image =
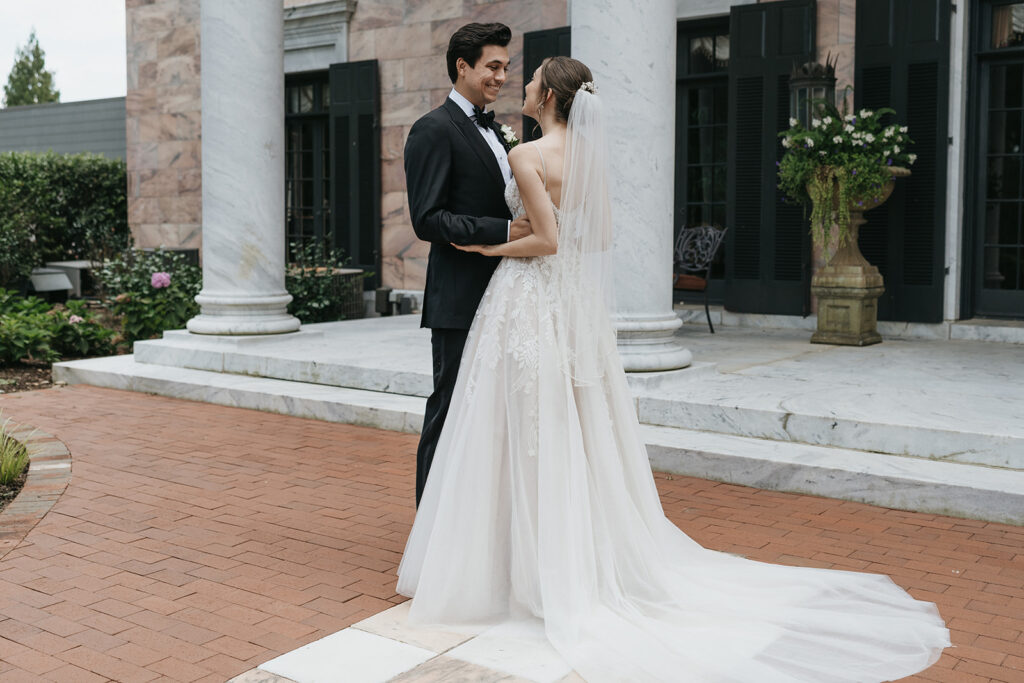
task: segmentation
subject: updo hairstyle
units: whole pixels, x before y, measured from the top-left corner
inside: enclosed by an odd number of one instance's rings
[[[539,81],[542,103],[549,90],[554,94],[553,100],[557,119],[564,122],[568,121],[570,111],[577,92],[584,83],[593,82],[593,76],[591,70],[584,64],[578,60],[568,57],[558,56],[545,59],[542,63]]]

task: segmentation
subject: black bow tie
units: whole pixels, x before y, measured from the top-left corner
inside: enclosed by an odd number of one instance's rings
[[[477,124],[486,129],[490,129],[495,117],[494,111],[487,112],[481,107],[474,105],[473,108],[473,117]]]

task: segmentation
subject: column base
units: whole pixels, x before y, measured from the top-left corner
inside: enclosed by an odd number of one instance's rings
[[[287,313],[287,305],[293,300],[290,294],[285,293],[280,295],[253,297],[243,297],[199,294],[195,299],[201,308],[201,313],[187,322],[186,327],[190,333],[210,335],[262,335],[287,333],[299,330],[301,321]]]
[[[674,370],[688,367],[692,362],[692,354],[674,338],[674,332],[682,325],[682,321],[673,313],[647,318],[617,318],[614,322],[617,334],[618,351],[624,368],[627,372],[650,372]]]

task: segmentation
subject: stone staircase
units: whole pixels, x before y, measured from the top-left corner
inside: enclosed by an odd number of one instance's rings
[[[696,336],[685,339],[696,357],[713,358],[684,371],[630,376],[653,467],[658,470],[769,489],[813,494],[897,508],[1024,525],[1024,361],[1024,349],[978,342],[895,342],[866,349],[812,346],[800,337],[743,333]],[[118,388],[413,433],[419,432],[425,396],[430,392],[429,332],[416,328],[416,317],[402,317],[308,326],[290,338],[199,338],[179,332],[167,333],[164,339],[136,344],[135,355],[56,364],[55,379]]]

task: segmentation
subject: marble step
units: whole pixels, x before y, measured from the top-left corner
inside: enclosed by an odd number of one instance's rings
[[[872,504],[885,507],[1022,525],[1024,521],[1024,472],[975,465],[845,449],[672,428],[644,425],[644,435],[653,469],[660,471],[765,489],[808,494]]]
[[[222,405],[410,433],[420,433],[425,398],[261,377],[247,376],[135,362],[132,354],[57,363],[53,365],[53,381],[127,390]]]
[[[896,508],[1024,525],[1024,472],[953,462],[943,462],[917,458],[656,425],[643,425],[652,465],[657,470],[774,490],[811,494]],[[61,382],[88,384],[404,432],[419,433],[425,400],[420,397],[139,363],[131,355],[54,364],[54,379]]]
[[[202,338],[182,330],[166,331],[161,339],[139,341],[134,344],[134,356],[140,363],[263,377],[427,398],[432,391],[430,331],[411,325],[410,316],[396,316],[389,318],[382,318],[304,325],[300,332],[288,335],[247,336]]]
[[[697,381],[675,384],[639,394],[636,402],[641,423],[783,442],[814,445],[1024,471],[1024,422],[1008,418],[1006,398],[988,387],[986,395],[971,395],[972,385],[948,383],[923,384],[912,380],[894,381],[883,389],[859,387],[824,379],[820,382],[794,377],[712,372],[702,374]]]
[[[955,373],[946,367],[911,368],[904,357],[915,349],[894,346],[872,359],[840,349],[828,352],[842,357],[827,366],[813,352],[798,360],[764,364],[729,372],[716,372],[712,363],[697,363],[682,373],[641,373],[630,376],[642,423],[718,433],[1024,470],[1024,423],[1006,419],[1006,406],[1018,398],[1011,382],[995,394],[990,386],[973,380],[967,368]],[[181,331],[166,332],[164,338],[135,344],[135,360],[149,364],[261,377],[417,397],[428,397],[432,387],[429,353],[429,331],[412,327],[409,320],[397,318],[304,326],[303,332],[285,337],[242,337],[205,340]]]

